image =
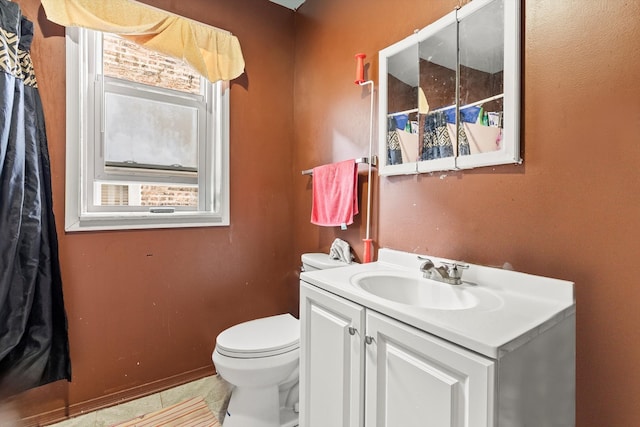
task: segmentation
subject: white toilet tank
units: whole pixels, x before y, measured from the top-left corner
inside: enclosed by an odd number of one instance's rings
[[[306,253],[301,255],[302,267],[302,271],[308,271],[321,270],[346,266],[350,264],[335,259],[331,259],[328,254],[322,253]]]

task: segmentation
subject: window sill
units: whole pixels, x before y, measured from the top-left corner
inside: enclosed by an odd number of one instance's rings
[[[151,213],[145,212],[137,212],[124,214],[114,215],[110,213],[98,213],[84,214],[79,218],[67,219],[65,228],[65,232],[99,231],[110,230],[145,229],[174,228],[196,227],[229,226],[229,215],[198,212]]]

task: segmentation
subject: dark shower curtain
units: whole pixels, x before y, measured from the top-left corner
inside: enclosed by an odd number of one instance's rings
[[[33,23],[22,17],[19,5],[6,0],[0,0],[0,399],[40,385],[62,379],[70,380],[70,365],[66,317],[63,302],[61,276],[58,257],[58,244],[52,207],[51,178],[43,112],[29,51],[33,35]]]

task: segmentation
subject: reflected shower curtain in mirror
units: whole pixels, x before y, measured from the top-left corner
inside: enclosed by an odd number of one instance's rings
[[[70,380],[70,365],[66,316],[63,302],[62,285],[58,256],[58,245],[52,206],[50,167],[42,106],[29,53],[33,32],[33,23],[22,17],[19,5],[6,0],[0,0],[0,399],[40,385],[62,379]]]
[[[470,147],[467,136],[462,123],[458,125],[459,138],[457,153],[454,149],[456,116],[455,115],[455,108],[432,112],[424,116],[422,146],[420,156],[420,160],[431,160],[455,156],[470,155]],[[453,138],[448,127],[448,123],[453,124]]]

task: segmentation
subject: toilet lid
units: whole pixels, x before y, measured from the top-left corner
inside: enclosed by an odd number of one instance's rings
[[[329,254],[321,253],[305,253],[301,255],[301,259],[302,263],[313,267],[321,270],[342,267],[349,265],[344,262],[334,259],[330,258]]]
[[[219,334],[216,340],[216,348],[220,354],[232,357],[245,358],[263,357],[281,354],[299,348],[300,328],[299,320],[288,314],[282,314],[249,321],[230,327]]]

